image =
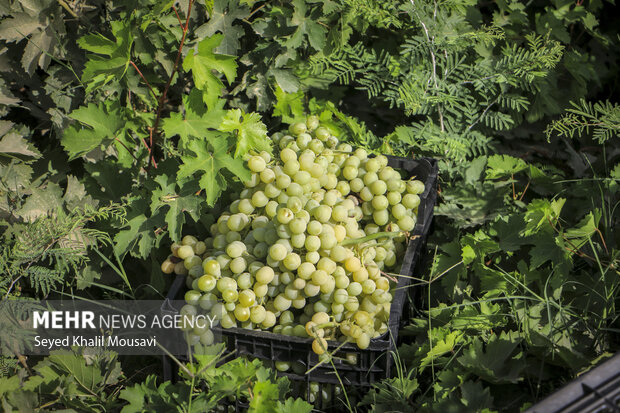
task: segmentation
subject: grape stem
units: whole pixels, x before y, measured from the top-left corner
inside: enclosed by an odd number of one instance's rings
[[[406,236],[407,232],[395,231],[393,232],[385,231],[383,232],[379,232],[365,236],[360,238],[356,238],[346,239],[340,242],[340,245],[343,246],[358,244],[362,243],[376,239],[385,237],[394,238],[401,236]]]

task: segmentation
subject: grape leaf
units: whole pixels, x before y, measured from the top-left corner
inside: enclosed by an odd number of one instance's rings
[[[307,9],[307,5],[305,1],[301,0],[293,0],[294,12],[291,19],[291,23],[298,28],[295,31],[287,41],[286,46],[290,48],[299,48],[302,44],[304,36],[306,36],[311,47],[320,52],[324,48],[326,40],[326,28],[317,23],[316,19],[309,15],[306,15]]]
[[[250,178],[250,173],[244,166],[242,160],[234,158],[227,153],[227,146],[228,146],[226,137],[219,133],[215,132],[209,132],[206,135],[206,140],[192,140],[188,142],[187,148],[195,154],[181,156],[183,163],[179,169],[177,176],[180,178],[191,176],[198,172],[203,172],[202,176],[199,181],[200,187],[206,191],[207,199],[207,203],[212,207],[221,193],[227,186],[226,180],[220,171],[225,168],[244,181]]]
[[[91,90],[114,79],[119,79],[124,75],[129,65],[134,38],[132,31],[132,21],[112,21],[110,24],[115,40],[114,42],[100,35],[94,34],[89,34],[84,36],[78,40],[78,44],[84,49],[88,51],[107,56],[91,55],[85,65],[82,75],[82,83],[88,83],[87,91]]]
[[[489,382],[498,383],[515,383],[522,379],[519,374],[525,367],[525,362],[521,358],[524,353],[518,352],[516,356],[512,356],[514,351],[522,340],[518,332],[511,331],[507,333],[502,331],[501,335],[492,335],[485,347],[482,340],[478,338],[469,346],[457,360],[461,365]]]
[[[236,132],[237,144],[235,153],[235,157],[240,157],[244,155],[250,150],[260,151],[264,150],[270,152],[272,151],[270,141],[267,136],[267,129],[265,125],[260,119],[260,115],[254,112],[242,115],[242,111],[238,109],[233,109],[228,111],[226,116],[219,127],[220,130],[230,132]],[[240,120],[243,115],[243,121]]]
[[[123,125],[123,121],[117,109],[107,110],[101,103],[97,106],[91,103],[87,107],[83,106],[73,111],[69,116],[85,125],[92,127],[92,129],[86,129],[73,125],[66,130],[61,140],[61,144],[69,154],[71,160],[80,156],[84,155],[103,144],[108,144],[112,142],[116,133]]]
[[[294,93],[286,93],[278,86],[275,91],[276,103],[274,106],[273,113],[274,116],[279,116],[282,118],[282,122],[289,124],[295,123],[295,121],[304,117],[304,95],[301,91]]]
[[[3,136],[0,140],[0,153],[13,154],[25,155],[25,156],[37,158],[41,157],[41,153],[32,145],[25,139],[17,133],[12,132]]]
[[[145,214],[148,208],[147,202],[144,197],[138,196],[133,196],[127,201],[131,208],[127,214],[128,221],[123,230],[119,231],[114,238],[114,249],[119,256],[123,256],[127,252],[142,258],[147,258],[152,248],[161,240],[161,236],[155,230],[164,226],[165,222],[163,213],[159,213],[151,217],[147,217]]]
[[[563,247],[563,241],[560,235],[556,237],[552,234],[547,232],[541,232],[534,235],[532,239],[533,244],[534,244],[530,251],[531,260],[530,265],[533,270],[550,260],[557,265],[562,263],[567,260],[567,252]]]
[[[546,228],[548,229],[559,219],[560,213],[566,201],[566,198],[558,198],[551,201],[544,199],[533,199],[527,207],[527,211],[525,214],[525,228],[522,233],[527,236],[534,234],[542,228]]]
[[[160,208],[169,207],[164,219],[168,225],[168,229],[171,239],[176,242],[181,239],[182,227],[185,222],[185,212],[189,213],[196,223],[200,217],[200,206],[202,202],[202,198],[191,193],[181,194],[177,194],[177,184],[174,175],[159,175],[152,180],[160,187],[152,190],[151,201],[151,211],[154,216]]]
[[[199,90],[195,89],[188,95],[184,95],[183,98],[185,113],[172,112],[168,118],[163,119],[162,126],[165,136],[169,138],[175,135],[179,135],[184,142],[189,141],[190,137],[203,138],[210,128],[216,129],[221,122],[225,113],[222,108],[225,101],[220,100],[208,112],[202,100],[202,95]]]
[[[183,68],[186,72],[191,70],[194,81],[196,87],[203,91],[203,99],[209,108],[214,107],[220,95],[224,85],[220,78],[213,73],[213,71],[223,73],[230,85],[236,77],[237,62],[235,57],[221,54],[216,54],[212,51],[215,47],[219,46],[223,38],[223,34],[216,34],[201,41],[198,45],[197,53],[189,53],[183,61]]]
[[[270,381],[260,381],[255,383],[253,390],[253,396],[250,402],[248,412],[254,413],[255,412],[276,411],[277,403],[279,397],[278,386]]]
[[[275,411],[277,413],[309,413],[313,410],[313,406],[304,400],[300,398],[295,399],[289,398],[284,402],[278,401]]]
[[[196,35],[199,37],[211,36],[217,32],[222,33],[223,37],[219,46],[214,49],[217,53],[234,56],[240,48],[239,39],[243,36],[244,32],[243,28],[238,25],[233,25],[233,21],[247,18],[250,14],[250,10],[246,7],[240,6],[237,0],[214,0],[213,7],[209,21],[196,30]]]
[[[14,13],[11,17],[3,19],[0,23],[0,38],[7,42],[12,42],[19,41],[30,35],[36,30],[45,27],[38,17],[29,16],[25,13]]]
[[[528,165],[521,159],[506,155],[492,155],[488,160],[486,174],[487,179],[494,179],[502,177],[510,176],[527,169]]]

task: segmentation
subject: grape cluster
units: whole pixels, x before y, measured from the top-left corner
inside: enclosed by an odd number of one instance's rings
[[[237,198],[210,228],[211,236],[203,241],[189,235],[171,246],[172,254],[161,266],[164,273],[188,274],[185,313],[205,311],[216,317],[223,328],[237,327],[266,330],[282,334],[313,338],[312,350],[319,355],[325,353],[329,339],[354,342],[362,349],[367,348],[371,339],[386,332],[394,283],[385,271],[395,267],[404,252],[407,233],[413,230],[424,183],[418,180],[403,180],[400,172],[387,165],[388,161],[384,155],[372,157],[363,149],[354,150],[349,144],[342,143],[320,124],[317,117],[311,116],[304,122],[292,124],[288,134],[279,133],[272,136],[280,151],[275,159],[267,151],[251,156],[246,162],[253,175]],[[190,333],[190,341],[209,344],[214,336],[204,329]]]

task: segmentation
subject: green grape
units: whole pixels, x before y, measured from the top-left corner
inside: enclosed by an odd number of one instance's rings
[[[277,243],[277,244],[272,245],[269,249],[269,255],[272,259],[276,261],[280,261],[284,259],[285,258],[287,254],[287,250],[285,246]]]
[[[176,256],[184,260],[194,255],[194,251],[192,247],[189,245],[181,245],[176,251]]]
[[[284,174],[277,176],[275,181],[276,185],[280,190],[284,190],[289,187],[292,181],[290,177],[287,175]]]
[[[312,282],[307,282],[304,288],[304,294],[308,297],[313,297],[319,294],[320,292],[320,286]]]
[[[277,311],[284,311],[290,308],[292,303],[292,301],[282,294],[280,294],[275,297],[274,304],[274,306]]]
[[[370,191],[375,195],[380,195],[384,194],[387,190],[387,186],[385,182],[382,180],[376,180],[370,184],[369,187]]]
[[[312,220],[308,223],[307,228],[307,230],[308,234],[316,236],[321,234],[320,233],[322,232],[323,226],[321,222],[316,220]]]
[[[418,207],[420,203],[420,198],[417,194],[413,194],[409,193],[403,196],[402,201],[403,206],[408,209],[414,209]]]
[[[380,210],[378,211],[374,211],[372,215],[373,217],[374,222],[378,225],[382,226],[387,224],[389,220],[389,214],[387,210]]]
[[[387,209],[389,205],[389,202],[387,198],[383,195],[377,195],[372,199],[371,203],[374,210],[374,211],[378,211]]]
[[[257,208],[260,208],[266,206],[269,201],[269,199],[264,193],[264,192],[259,190],[255,192],[252,196],[251,201],[253,206]]]
[[[405,216],[398,220],[398,225],[402,230],[407,231],[412,231],[414,228],[416,223],[415,219],[409,216],[405,215]]]
[[[262,267],[262,268],[258,270],[255,276],[256,281],[263,284],[267,284],[269,283],[274,279],[275,275],[274,271],[271,267],[265,266]]]
[[[229,257],[234,258],[240,257],[245,251],[246,253],[246,245],[239,241],[235,241],[231,243],[226,247],[226,253],[227,253]]]
[[[222,298],[228,303],[232,303],[236,302],[238,298],[238,294],[237,290],[226,290],[222,292]]]
[[[286,189],[286,193],[289,197],[292,196],[297,196],[295,197],[301,196],[304,194],[304,190],[302,186],[295,182],[292,182]]]
[[[251,157],[248,161],[248,167],[251,171],[256,172],[260,172],[264,170],[266,166],[266,162],[265,161],[262,157],[256,155]]]
[[[227,233],[225,237],[227,243],[231,243],[235,241],[240,241],[241,239],[240,233],[231,231]]]
[[[337,222],[342,222],[348,218],[348,211],[345,207],[340,205],[336,205],[332,210],[332,219]]]
[[[239,303],[243,306],[247,307],[251,307],[256,301],[256,295],[253,290],[245,289],[239,293],[239,298],[238,296]],[[239,320],[242,321],[246,321],[244,320]]]
[[[299,135],[306,132],[307,131],[307,127],[305,123],[299,122],[297,123],[292,124],[289,128],[290,133],[294,135]]]
[[[374,197],[373,193],[370,190],[366,185],[360,192],[359,194],[361,199],[364,201],[368,202],[372,200]]]
[[[198,283],[197,285],[201,292],[202,291],[207,292],[212,290],[215,288],[217,281],[215,277],[211,275],[204,275],[198,279]]]
[[[250,310],[249,308],[242,305],[237,305],[234,311],[234,315],[237,320],[241,322],[244,322],[250,319]]]
[[[378,177],[376,173],[374,172],[366,172],[363,177],[362,179],[366,187],[368,187],[374,182],[378,180]]]
[[[301,249],[305,246],[306,236],[305,234],[301,233],[299,234],[293,234],[290,241],[292,246],[295,248]]]
[[[284,148],[280,153],[280,158],[283,163],[285,163],[292,160],[297,160],[297,155],[294,151],[289,148]]]
[[[224,328],[231,328],[236,327],[236,320],[231,314],[227,313],[220,319],[220,325]]]
[[[269,183],[265,186],[264,193],[265,195],[272,200],[277,198],[281,194],[281,190],[274,184],[273,183]]]
[[[253,291],[254,291],[256,296],[259,297],[264,297],[268,294],[268,290],[269,286],[266,284],[255,283],[253,287]]]
[[[190,290],[185,294],[184,298],[186,302],[190,305],[194,306],[198,305],[199,299],[200,299],[202,295],[199,291],[194,290]]]
[[[215,277],[219,277],[221,274],[221,269],[220,264],[218,261],[214,259],[209,259],[211,260],[205,260],[203,263],[203,269],[205,273],[211,275]]]
[[[184,236],[181,242],[182,245],[186,245],[193,246],[198,242],[197,238],[191,235],[187,235],[185,236]]]
[[[267,313],[265,309],[262,305],[258,305],[253,307],[250,309],[250,320],[252,323],[259,324],[263,323],[266,318]]]
[[[268,184],[272,183],[275,179],[275,172],[271,169],[264,169],[264,170],[260,172],[260,179],[263,183]]]
[[[406,187],[406,191],[411,194],[420,194],[424,192],[425,187],[424,183],[418,180],[411,180],[407,182]]]
[[[407,210],[404,205],[400,204],[397,204],[392,207],[391,211],[393,216],[398,220],[399,220],[406,216],[407,212]]]
[[[303,233],[306,229],[306,222],[301,218],[294,218],[289,224],[289,228],[293,235],[294,234],[299,234]]]
[[[294,270],[298,268],[301,264],[301,257],[297,254],[293,252],[288,254],[287,255],[283,261],[284,266],[289,270]]]

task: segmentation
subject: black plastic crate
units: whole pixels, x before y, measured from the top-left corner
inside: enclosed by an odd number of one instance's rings
[[[314,369],[308,374],[299,375],[291,372],[279,373],[287,376],[295,382],[305,382],[307,392],[310,382],[317,382],[325,385],[342,383],[346,385],[367,386],[391,375],[391,353],[396,344],[404,306],[411,281],[410,277],[399,277],[391,307],[388,330],[383,336],[372,339],[368,348],[361,351],[355,344],[344,344],[333,341],[328,342],[329,352],[341,347],[332,359],[338,372],[337,377],[331,363],[324,363]],[[319,363],[318,357],[311,349],[312,339],[276,334],[271,332],[234,328],[227,329],[217,328],[215,332],[223,337],[229,351],[234,351],[236,356],[250,356],[270,362],[283,361],[300,363],[308,370]],[[437,196],[436,190],[438,171],[437,162],[431,158],[411,159],[388,156],[388,165],[403,170],[409,177],[415,177],[425,183],[425,190],[420,196],[421,200],[418,210],[417,222],[403,259],[400,274],[408,276],[412,275],[426,241],[433,217],[433,211]],[[181,298],[185,288],[185,276],[181,275],[174,280],[167,296],[168,301]],[[164,357],[164,380],[174,378],[176,368],[168,357]],[[357,357],[357,362],[354,366],[344,360],[347,353],[354,353]]]
[[[614,357],[558,390],[529,409],[524,413],[620,413],[620,353],[617,353]]]

